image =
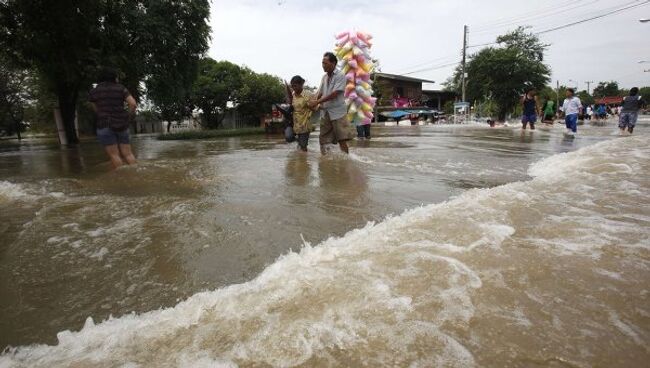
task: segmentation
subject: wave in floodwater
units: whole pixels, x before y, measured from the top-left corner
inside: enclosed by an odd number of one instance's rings
[[[281,257],[250,282],[196,294],[174,307],[111,319],[95,324],[90,317],[80,332],[60,331],[56,346],[39,345],[11,348],[0,357],[0,367],[171,367],[300,366],[311,367],[366,366],[457,367],[490,366],[589,366],[612,359],[647,359],[650,355],[647,345],[648,292],[636,294],[629,304],[617,304],[622,294],[636,290],[647,281],[650,246],[647,229],[650,222],[650,136],[637,136],[599,143],[574,152],[555,155],[534,164],[529,169],[530,180],[491,188],[470,190],[446,202],[413,209],[314,246],[305,243],[301,250]],[[0,199],[28,195],[17,185],[0,181]],[[598,290],[611,281],[619,293]]]

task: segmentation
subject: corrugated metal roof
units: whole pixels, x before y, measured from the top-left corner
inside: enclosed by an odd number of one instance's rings
[[[396,74],[382,73],[376,73],[376,77],[378,78],[382,78],[396,80],[406,81],[410,82],[431,83],[435,83],[434,81],[423,79],[405,76]]]

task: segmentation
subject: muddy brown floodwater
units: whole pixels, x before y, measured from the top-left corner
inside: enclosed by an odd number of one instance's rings
[[[642,367],[650,360],[650,127],[646,119],[632,137],[617,137],[615,125],[580,127],[577,139],[566,138],[560,126],[522,134],[519,129],[475,126],[427,126],[374,128],[372,141],[355,142],[348,157],[335,153],[320,158],[315,135],[306,156],[274,136],[171,142],[143,136],[134,139],[139,165],[110,172],[101,148],[91,140],[73,149],[62,149],[48,140],[0,141],[0,347],[9,346],[0,358],[0,367],[362,367]]]

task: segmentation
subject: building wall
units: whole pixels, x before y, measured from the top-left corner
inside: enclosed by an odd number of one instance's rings
[[[260,127],[260,121],[253,118],[244,116],[240,114],[235,110],[228,110],[221,124],[221,128],[228,129],[235,129],[251,127]]]
[[[136,120],[135,124],[132,124],[130,128],[130,132],[134,134],[140,134],[161,133],[163,130],[163,125],[162,121]]]
[[[423,103],[428,107],[436,109],[442,110],[444,106],[448,101],[452,101],[452,102],[456,100],[456,96],[454,92],[440,91],[423,91],[424,99],[427,100]]]
[[[391,99],[397,95],[413,100],[420,101],[422,94],[422,84],[418,82],[412,82],[389,79],[378,77],[375,83],[375,90],[381,94],[381,98],[378,105],[387,106],[391,105]]]

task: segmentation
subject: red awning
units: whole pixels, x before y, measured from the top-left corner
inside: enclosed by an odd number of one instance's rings
[[[607,96],[597,100],[596,101],[597,104],[604,104],[609,105],[616,104],[620,104],[623,102],[623,98],[619,96]]]

